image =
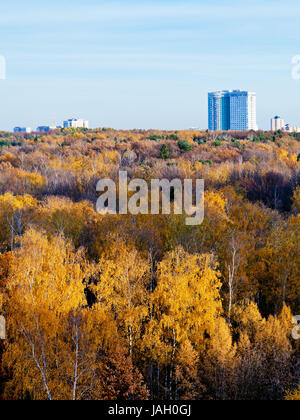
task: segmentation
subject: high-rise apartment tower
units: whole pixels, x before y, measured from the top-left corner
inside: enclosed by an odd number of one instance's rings
[[[231,131],[236,131],[257,130],[256,113],[256,93],[252,92],[236,90],[231,91],[224,91],[212,92],[208,94],[208,104],[209,126],[209,130],[215,131],[219,130],[224,131],[230,130]]]

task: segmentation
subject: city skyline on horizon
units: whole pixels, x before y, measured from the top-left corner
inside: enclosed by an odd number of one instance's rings
[[[258,127],[268,129],[271,115],[282,115],[293,125],[300,125],[298,98],[300,90],[300,81],[292,78],[293,60],[299,53],[300,36],[297,27],[300,16],[300,4],[294,0],[287,0],[283,8],[280,0],[270,0],[266,6],[257,0],[252,0],[242,7],[237,0],[230,0],[225,4],[219,0],[206,1],[200,0],[147,0],[140,2],[133,0],[110,3],[100,0],[74,1],[70,10],[70,0],[54,1],[47,5],[31,0],[24,2],[13,0],[0,6],[0,56],[5,57],[7,68],[7,79],[0,81],[0,127],[7,131],[18,124],[34,127],[63,120],[67,114],[89,118],[92,127],[105,126],[123,129],[135,128],[172,129],[183,129],[207,126],[207,91],[239,88],[257,92],[259,100],[257,107]]]
[[[269,128],[260,128],[257,124],[257,114],[256,109],[257,105],[256,98],[257,97],[256,92],[244,91],[240,89],[234,89],[232,90],[224,89],[220,91],[208,92],[208,126],[206,127],[183,128],[165,129],[166,130],[191,130],[193,129],[203,131],[207,130],[214,131],[257,131],[261,130],[265,131],[269,131]],[[213,119],[210,100],[214,97],[219,95],[231,97],[231,93],[234,96],[242,94],[242,95],[246,94],[251,97],[251,100],[255,99],[255,102],[251,104],[251,108],[249,116],[250,120],[248,127],[240,127],[240,122],[237,122],[237,116],[235,116],[235,122],[229,121],[225,122],[219,121],[219,126],[213,128]],[[28,125],[22,126],[15,126],[13,130],[15,132],[34,132],[43,131],[42,128],[46,128],[46,131],[55,130],[55,129],[71,127],[71,125],[65,125],[71,121],[82,121],[83,123],[82,128],[86,128],[95,129],[108,126],[106,125],[90,127],[89,125],[89,121],[79,117],[71,118],[63,121],[62,125],[58,125],[56,121],[51,125],[39,125],[36,129],[32,129]],[[153,128],[134,127],[136,128],[126,128],[123,130],[146,129],[160,130],[160,128],[151,127]],[[300,124],[297,126],[289,124],[285,124],[286,127],[299,128],[300,131]],[[240,111],[241,113],[240,104],[235,104],[235,112]],[[228,103],[226,112],[228,112],[227,118],[230,118],[230,105]],[[272,122],[273,120],[281,117],[276,116],[271,118],[271,132],[272,130]],[[223,110],[218,109],[218,113],[222,114]],[[244,109],[242,113],[246,112]],[[110,127],[114,129],[116,127]],[[81,128],[79,125],[78,128]]]

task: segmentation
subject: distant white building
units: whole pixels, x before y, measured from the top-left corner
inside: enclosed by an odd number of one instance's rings
[[[89,128],[89,122],[85,120],[81,119],[73,119],[75,118],[67,120],[63,123],[64,128]]]
[[[32,129],[28,127],[15,127],[14,130],[15,133],[31,133],[32,131]]]
[[[277,116],[275,116],[275,117],[271,119],[271,131],[276,131],[285,129],[285,122],[281,117]]]
[[[48,132],[52,130],[55,130],[61,127],[57,126],[39,126],[38,128],[37,126],[37,131],[40,132]]]
[[[290,126],[288,123],[285,127],[285,131],[291,133],[300,133],[300,127],[294,126]]]

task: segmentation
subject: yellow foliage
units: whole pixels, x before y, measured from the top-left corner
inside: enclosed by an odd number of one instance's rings
[[[210,255],[191,255],[185,252],[181,247],[169,253],[159,265],[158,270],[157,286],[152,297],[154,316],[150,324],[149,332],[144,339],[146,346],[152,346],[153,356],[164,363],[174,359],[181,344],[190,341],[195,348],[199,350],[203,348],[205,331],[209,335],[214,333],[215,324],[222,311],[221,302],[219,292],[221,285],[218,272]]]
[[[83,391],[93,376],[93,371],[96,361],[97,348],[100,343],[101,335],[94,337],[94,333],[100,321],[100,311],[93,310],[91,318],[89,309],[84,309],[85,297],[83,281],[89,272],[82,249],[76,252],[71,245],[60,237],[54,237],[50,240],[34,230],[29,230],[20,241],[20,247],[15,254],[15,263],[10,272],[7,289],[8,293],[6,305],[9,341],[7,345],[3,360],[5,366],[13,375],[6,388],[7,398],[25,398],[28,391],[33,399],[80,399]]]
[[[149,316],[149,296],[146,291],[149,280],[150,270],[149,261],[141,256],[137,251],[129,248],[121,243],[117,243],[115,249],[111,248],[109,257],[102,256],[99,263],[96,268],[96,273],[99,273],[96,284],[91,286],[91,289],[97,298],[97,302],[107,311],[112,311],[116,314],[118,327],[121,335],[125,340],[131,354],[139,339],[140,340],[143,321]]]
[[[23,233],[31,218],[33,211],[37,208],[38,204],[37,200],[30,195],[16,196],[10,193],[5,194],[0,196],[0,227],[1,225],[0,235],[2,246],[4,245],[5,249],[10,247],[13,251],[14,245],[15,237]]]
[[[293,211],[297,213],[298,215],[300,212],[300,187],[297,187],[297,188],[294,193],[293,200]]]
[[[289,155],[288,151],[281,149],[279,152],[279,157],[284,159],[288,159],[288,153]]]
[[[291,391],[286,394],[286,398],[285,399],[289,401],[300,401],[300,385],[297,390]]]
[[[32,186],[37,186],[42,187],[45,183],[45,178],[44,178],[38,173],[30,173],[23,171],[19,170],[19,171],[16,175],[17,178],[23,180],[28,183]]]
[[[291,154],[290,156],[290,160],[294,162],[297,162],[298,160],[298,156],[295,152],[295,154]]]

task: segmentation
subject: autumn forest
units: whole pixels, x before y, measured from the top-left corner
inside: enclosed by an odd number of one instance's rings
[[[280,132],[251,132],[217,133],[194,131],[119,131],[108,128],[94,129],[62,129],[48,133],[18,134],[0,132],[0,314],[6,318],[6,340],[0,340],[0,400],[300,400],[300,341],[293,338],[293,317],[300,314],[300,135]],[[205,218],[201,226],[186,226],[185,215],[99,215],[95,207],[97,199],[96,184],[101,178],[111,178],[117,183],[120,170],[127,171],[129,179],[140,178],[149,182],[153,179],[205,179]]]

